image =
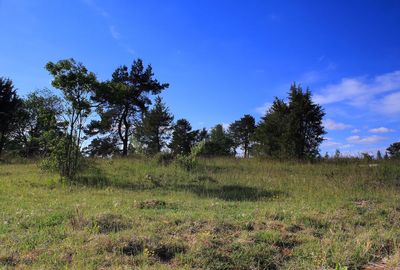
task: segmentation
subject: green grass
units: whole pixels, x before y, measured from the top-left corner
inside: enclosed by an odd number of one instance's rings
[[[90,160],[92,167],[81,177],[78,184],[71,185],[59,183],[57,174],[43,173],[35,163],[15,164],[0,164],[0,268],[73,269],[193,269],[334,269],[340,265],[349,269],[360,269],[367,264],[388,259],[387,263],[398,263],[400,236],[400,164],[388,161],[382,162],[374,168],[364,163],[338,164],[313,164],[252,160],[218,159],[201,160],[195,170],[188,172],[174,165],[162,166],[151,160],[134,159]]]

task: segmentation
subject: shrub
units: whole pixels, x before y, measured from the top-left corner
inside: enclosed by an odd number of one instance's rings
[[[188,171],[192,170],[198,165],[198,161],[197,157],[199,156],[203,149],[205,145],[205,142],[203,141],[192,147],[191,152],[189,155],[177,155],[176,158],[176,162],[179,166]]]

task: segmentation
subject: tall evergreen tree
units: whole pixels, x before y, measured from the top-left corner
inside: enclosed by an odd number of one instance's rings
[[[383,158],[380,150],[378,150],[376,155],[376,159],[378,160],[382,160]]]
[[[195,141],[197,143],[204,141],[207,141],[208,140],[210,136],[207,129],[206,128],[202,128],[202,129],[197,131],[197,133]]]
[[[301,87],[293,84],[290,89],[288,103],[276,98],[271,107],[262,119],[257,128],[255,137],[257,141],[255,151],[258,155],[264,156],[301,159],[316,158],[319,154],[319,145],[322,143],[325,132],[321,122],[325,114],[321,106],[312,101],[310,90],[303,91]]]
[[[140,119],[147,110],[148,107],[151,103],[150,94],[156,95],[169,86],[168,84],[158,82],[154,77],[151,65],[149,65],[145,68],[141,59],[133,61],[130,71],[127,66],[122,66],[116,69],[112,75],[112,80],[103,84],[98,88],[93,99],[100,104],[97,110],[102,120],[91,122],[91,134],[97,133],[102,134],[108,134],[112,136],[116,134],[122,145],[122,155],[127,157],[128,151],[129,141],[135,130]]]
[[[189,154],[191,152],[191,148],[195,142],[198,132],[197,130],[193,131],[191,126],[188,120],[184,119],[179,119],[176,123],[173,128],[172,138],[171,142],[169,146],[171,150],[174,155],[179,155],[177,154],[185,155]]]
[[[326,133],[322,124],[322,120],[325,114],[321,106],[313,102],[311,92],[308,88],[305,92],[300,86],[293,84],[290,89],[289,96],[289,115],[288,119],[289,121],[288,134],[291,152],[291,156],[298,159],[313,158],[317,157],[319,153],[319,146],[323,141],[323,135]]]
[[[255,135],[255,144],[253,148],[254,154],[264,157],[281,158],[287,158],[288,156],[287,152],[288,144],[288,136],[287,125],[288,121],[289,109],[288,105],[281,99],[275,98],[275,99],[265,116],[262,117],[260,122],[256,128]]]
[[[147,153],[152,155],[161,152],[162,148],[167,144],[167,140],[170,138],[170,132],[172,129],[172,125],[173,117],[168,108],[163,102],[161,97],[157,96],[153,108],[144,114],[144,117],[137,129],[136,136],[138,141],[144,146]]]
[[[241,119],[236,121],[229,126],[229,133],[233,141],[234,145],[235,148],[240,147],[241,147],[244,153],[244,158],[249,157],[249,152],[252,141],[252,138],[254,134],[255,130],[255,120],[253,116],[249,115],[244,115]]]
[[[9,137],[11,130],[12,125],[15,121],[15,118],[18,108],[22,103],[21,99],[17,95],[16,90],[13,85],[12,81],[8,79],[0,77],[0,157],[4,147]]]
[[[211,130],[210,139],[205,142],[204,148],[201,153],[202,155],[209,156],[226,156],[234,154],[234,143],[233,141],[227,132],[226,132],[221,124],[218,124]]]

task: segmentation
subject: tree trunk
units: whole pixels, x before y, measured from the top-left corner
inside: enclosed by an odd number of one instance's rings
[[[0,157],[1,157],[2,152],[4,145],[5,137],[3,132],[0,136]]]
[[[123,147],[122,156],[126,157],[128,153],[128,140],[129,139],[125,138],[123,140]]]

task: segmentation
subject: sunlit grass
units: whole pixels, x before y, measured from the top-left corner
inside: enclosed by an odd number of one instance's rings
[[[366,163],[336,164],[315,164],[254,160],[216,159],[202,160],[194,170],[189,172],[173,164],[162,166],[151,160],[141,159],[116,159],[112,160],[90,160],[88,169],[76,184],[59,183],[57,175],[42,172],[36,163],[0,164],[0,267],[96,269],[100,268],[183,269],[199,268],[212,269],[301,269],[334,268],[339,264],[356,270],[370,262],[378,262],[384,259],[394,261],[395,254],[399,254],[400,228],[400,167],[398,163],[387,161],[371,167]]]

